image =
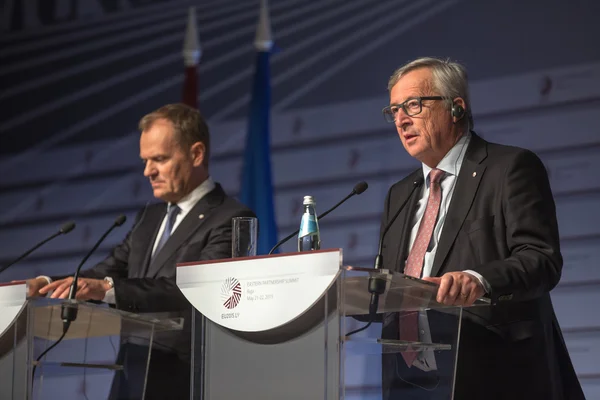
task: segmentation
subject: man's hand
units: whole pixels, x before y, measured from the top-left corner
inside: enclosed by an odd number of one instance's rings
[[[422,279],[439,285],[436,301],[445,305],[462,306],[470,306],[479,298],[485,294],[484,288],[476,277],[466,272],[449,272],[440,277],[427,277]]]
[[[26,281],[27,285],[27,296],[28,298],[32,297],[36,297],[40,296],[40,289],[44,288],[48,283],[48,281],[44,278],[41,277],[37,278],[29,279]]]
[[[110,287],[109,283],[103,280],[84,278],[78,278],[77,287],[76,299],[81,300],[95,300],[102,301]],[[69,277],[64,279],[56,281],[44,287],[38,291],[42,294],[45,294],[52,290],[54,290],[50,298],[56,298],[65,299],[69,296],[70,287],[73,281],[73,277]]]

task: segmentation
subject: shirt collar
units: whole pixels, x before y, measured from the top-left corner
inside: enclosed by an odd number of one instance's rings
[[[181,210],[181,213],[184,215],[188,213],[195,205],[198,201],[202,199],[205,195],[212,191],[216,187],[215,183],[210,176],[208,178],[187,195],[182,198],[177,204]]]
[[[469,144],[471,138],[471,134],[468,130],[467,134],[463,134],[456,144],[448,152],[438,164],[435,168],[442,170],[448,175],[453,175],[458,176],[466,152],[464,150]],[[423,174],[427,186],[429,186],[428,176],[432,168],[423,163],[422,166]]]

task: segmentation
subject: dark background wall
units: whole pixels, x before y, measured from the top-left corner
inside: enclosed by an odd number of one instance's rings
[[[370,189],[321,222],[323,247],[343,247],[346,264],[370,266],[376,250],[379,218],[387,188],[419,165],[406,155],[392,125],[384,123],[380,110],[387,102],[386,81],[395,68],[412,58],[429,55],[450,57],[468,66],[476,132],[489,140],[530,148],[538,153],[548,168],[557,204],[565,263],[562,282],[553,292],[553,300],[573,358],[589,398],[600,398],[600,318],[594,306],[600,302],[600,214],[596,211],[600,202],[600,133],[596,124],[600,115],[600,3],[590,0],[499,1],[451,0],[438,1],[276,0],[270,1],[272,29],[277,48],[272,57],[272,141],[277,220],[282,236],[298,227],[302,196],[315,195],[320,211],[336,203],[361,179],[369,181]],[[258,16],[258,1],[30,1],[0,0],[2,21],[0,43],[0,266],[71,218],[77,220],[77,230],[41,249],[25,262],[3,273],[2,281],[44,274],[69,273],[119,212],[130,216],[152,198],[139,161],[136,125],[142,115],[166,103],[180,101],[183,81],[182,45],[188,7],[195,5],[203,54],[199,69],[199,107],[209,120],[214,144],[210,172],[232,194],[237,195],[254,58],[253,39]],[[91,266],[125,235],[126,227],[112,234],[85,266]],[[294,251],[293,242],[284,249]]]

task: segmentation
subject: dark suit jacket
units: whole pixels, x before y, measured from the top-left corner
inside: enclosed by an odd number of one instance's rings
[[[176,285],[176,263],[231,258],[231,218],[238,216],[256,216],[253,212],[233,198],[227,196],[218,183],[215,189],[206,195],[192,208],[154,259],[150,262],[153,246],[161,224],[166,212],[166,203],[150,205],[138,213],[133,227],[122,243],[115,247],[110,256],[97,265],[81,273],[85,277],[101,279],[107,276],[113,277],[116,300],[116,308],[134,313],[156,313],[173,318],[183,317],[185,321],[183,332],[157,334],[155,341],[158,346],[176,351],[184,359],[189,358],[190,346],[190,328],[191,306]]]
[[[520,148],[489,143],[473,133],[463,162],[438,245],[431,276],[441,276],[446,272],[470,269],[479,273],[491,284],[490,298],[494,306],[465,309],[462,331],[467,340],[461,340],[459,348],[456,393],[457,399],[479,399],[484,392],[486,399],[504,398],[519,399],[582,399],[583,395],[569,358],[548,292],[559,282],[562,266],[555,206],[545,167],[534,153]],[[417,189],[384,238],[383,253],[384,268],[402,272],[408,253],[408,240],[420,193]],[[381,227],[386,226],[401,204],[409,195],[415,182],[424,180],[421,168],[391,187],[387,197]],[[384,318],[383,333],[385,337],[398,337],[398,322],[397,318]],[[395,378],[384,371],[384,387]],[[517,382],[524,382],[527,389],[516,388]],[[483,392],[477,391],[478,382],[486,382],[481,384]],[[517,371],[527,371],[524,381],[522,375]]]

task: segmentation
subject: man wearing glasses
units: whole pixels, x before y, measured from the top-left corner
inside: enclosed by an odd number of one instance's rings
[[[437,301],[447,305],[468,306],[484,295],[491,300],[492,306],[467,309],[463,314],[453,399],[570,400],[585,399],[571,362],[548,294],[560,279],[562,266],[555,206],[545,167],[535,154],[528,150],[486,142],[473,131],[474,123],[471,112],[466,71],[460,64],[433,58],[423,58],[412,61],[395,71],[389,81],[390,105],[383,109],[384,119],[394,124],[405,150],[422,163],[421,167],[390,188],[383,210],[382,228],[392,224],[383,241],[383,264],[386,268],[439,284]],[[383,355],[383,399],[447,399],[453,380],[442,373],[443,368],[455,368],[442,352],[431,354],[415,352]],[[436,342],[436,330],[444,321],[423,313],[403,314],[384,315],[383,338]],[[399,213],[400,205],[406,201],[407,206]]]

